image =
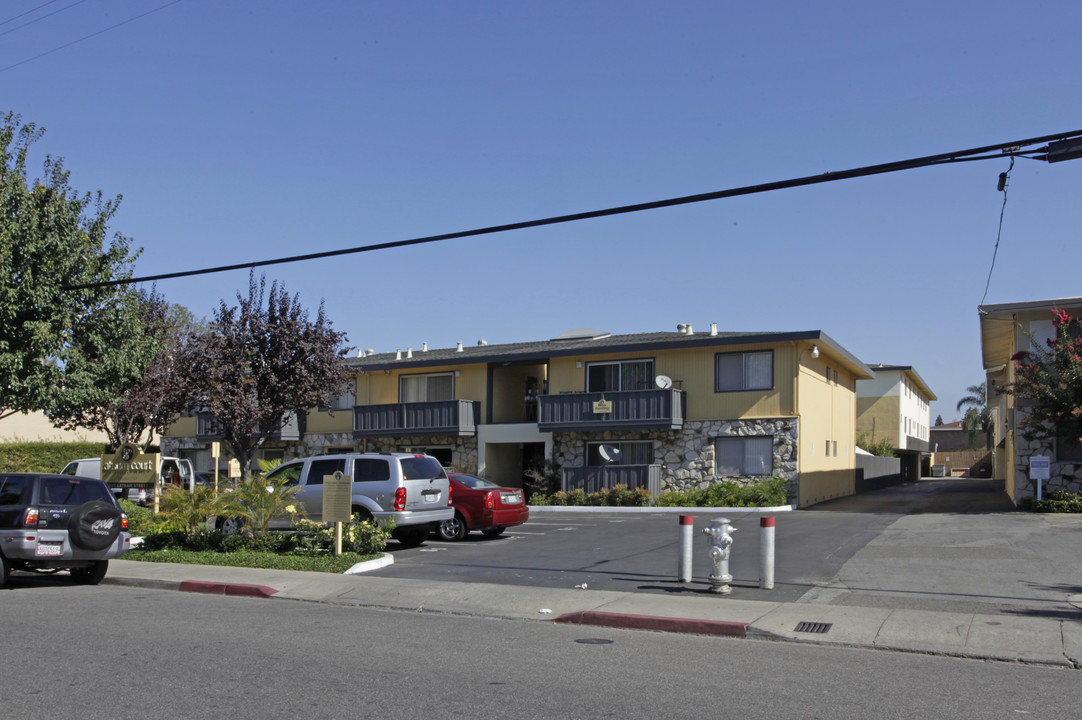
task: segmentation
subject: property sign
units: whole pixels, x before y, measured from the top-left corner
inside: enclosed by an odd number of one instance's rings
[[[322,513],[323,522],[350,522],[351,516],[352,476],[344,475],[341,471],[337,471],[333,474],[323,476]]]
[[[160,462],[160,453],[145,454],[137,445],[123,445],[114,455],[101,455],[101,478],[110,486],[116,488],[135,488],[155,486]]]
[[[1029,476],[1031,480],[1050,480],[1050,456],[1030,456],[1030,467]]]
[[[593,405],[593,414],[607,414],[611,413],[613,409],[613,405],[612,401],[602,399],[594,402]]]

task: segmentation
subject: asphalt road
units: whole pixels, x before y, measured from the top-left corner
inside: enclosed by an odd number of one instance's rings
[[[991,720],[1016,717],[1066,718],[1075,716],[1082,699],[1076,672],[1044,667],[932,657],[925,655],[573,626],[184,593],[144,588],[74,586],[56,579],[34,577],[0,592],[6,621],[0,644],[8,661],[0,678],[4,717],[26,720],[79,717],[143,720],[227,717],[272,720],[311,718],[643,718],[717,716],[758,719],[868,717],[884,720],[921,717]]]

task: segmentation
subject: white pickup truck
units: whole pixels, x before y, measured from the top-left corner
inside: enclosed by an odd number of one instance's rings
[[[162,456],[157,475],[160,486],[175,485],[193,491],[195,482],[195,473],[190,460],[181,458]],[[85,458],[71,461],[61,470],[61,474],[101,479],[101,458]],[[138,488],[113,488],[114,493],[139,504],[145,504],[152,500],[153,489],[148,486]]]

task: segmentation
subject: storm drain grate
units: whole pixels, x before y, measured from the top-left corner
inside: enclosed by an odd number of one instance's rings
[[[822,634],[828,632],[832,625],[831,623],[811,622],[803,621],[798,624],[795,629],[795,632],[813,633]]]

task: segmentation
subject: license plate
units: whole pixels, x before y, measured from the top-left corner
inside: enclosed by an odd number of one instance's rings
[[[501,495],[501,499],[504,504],[517,504],[521,502],[521,498],[520,494],[516,492],[517,493],[505,493]]]
[[[424,502],[429,503],[436,502],[440,496],[438,494],[423,494]]]
[[[51,543],[39,542],[36,547],[35,554],[37,556],[60,556],[62,553],[62,543]]]

